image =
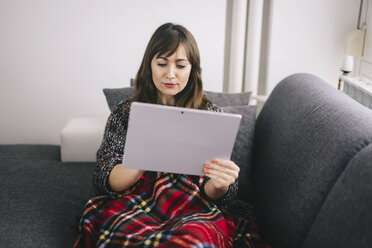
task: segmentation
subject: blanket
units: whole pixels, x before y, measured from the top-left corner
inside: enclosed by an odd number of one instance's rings
[[[228,211],[220,209],[203,194],[200,189],[203,184],[204,177],[190,176],[177,174],[156,172],[145,172],[136,183],[122,194],[114,198],[110,196],[100,196],[94,197],[87,202],[82,215],[79,228],[80,234],[74,247],[202,247],[249,247],[269,247],[262,243],[253,219],[233,219]]]

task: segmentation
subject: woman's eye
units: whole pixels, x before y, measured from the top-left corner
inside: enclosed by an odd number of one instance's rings
[[[165,64],[158,63],[158,66],[163,67],[165,67],[167,65]]]
[[[187,66],[181,65],[177,65],[178,68],[182,69],[186,67]]]

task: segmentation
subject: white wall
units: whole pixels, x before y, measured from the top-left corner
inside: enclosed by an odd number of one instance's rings
[[[261,63],[263,66],[260,77],[261,82],[267,87],[261,87],[261,94],[269,94],[279,81],[291,74],[299,72],[313,73],[332,85],[336,87],[341,73],[339,69],[341,67],[345,50],[347,35],[357,28],[357,24],[360,0],[314,0],[310,1],[304,0],[266,0],[266,11],[272,12],[269,16],[270,20],[263,20],[268,23],[268,30],[264,31],[263,36],[267,32],[264,38],[268,38],[268,43],[263,44],[263,55]]]
[[[47,144],[59,144],[59,132],[70,117],[105,116],[109,115],[102,88],[128,86],[130,78],[135,76],[147,43],[154,30],[160,25],[169,21],[185,25],[196,37],[201,53],[205,90],[222,91],[226,11],[226,0],[191,0],[187,1],[175,0],[111,0],[107,1],[93,0],[66,0],[62,1],[40,0],[0,0],[0,144],[30,143]],[[262,50],[260,80],[260,94],[269,94],[278,82],[292,73],[307,72],[317,75],[336,87],[344,54],[347,35],[356,28],[360,1],[352,0],[265,0],[266,15],[263,22],[268,28],[263,33],[264,40]]]
[[[135,76],[149,38],[158,26],[166,22],[173,22],[184,25],[194,34],[200,48],[205,90],[222,91],[224,43],[225,37],[225,24],[226,0],[184,0],[111,0],[107,1],[95,0],[65,0],[61,1],[41,0],[0,0],[0,144],[32,143],[43,144],[60,144],[59,133],[69,118],[89,116],[107,116],[109,111],[101,88],[108,87],[123,87],[129,85],[129,79]]]

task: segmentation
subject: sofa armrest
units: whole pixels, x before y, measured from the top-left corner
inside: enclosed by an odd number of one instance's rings
[[[301,247],[305,240],[324,203],[329,199],[328,195],[334,188],[338,180],[356,154],[372,143],[372,111],[368,109],[314,75],[301,73],[292,75],[281,81],[272,92],[262,109],[256,121],[253,154],[253,167],[252,171],[254,203],[260,217],[258,223],[263,239],[274,247]],[[331,242],[333,235],[340,235],[339,228],[323,228],[324,232],[316,232],[318,240],[326,240]],[[343,230],[350,230],[348,238],[356,237],[353,232],[361,230],[350,226]],[[357,210],[361,212],[354,213],[354,217],[369,214],[364,207]],[[350,205],[355,204],[366,204],[362,202],[354,203],[351,196],[344,200]],[[336,204],[330,203],[331,210],[338,211]],[[323,247],[340,247],[325,245],[330,243],[322,242]],[[359,235],[366,237],[370,235],[367,231]],[[364,219],[359,222],[372,224]],[[334,223],[331,219],[327,224]]]
[[[107,118],[103,117],[86,117],[84,118],[73,118],[68,121],[64,127],[61,132],[61,158],[62,162],[96,162],[96,153],[99,148],[102,141],[103,136]]]

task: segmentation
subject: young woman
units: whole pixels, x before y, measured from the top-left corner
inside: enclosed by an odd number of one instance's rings
[[[182,26],[168,23],[159,27],[150,39],[136,78],[136,92],[133,98],[121,102],[113,110],[107,122],[103,141],[97,153],[97,166],[94,173],[94,185],[98,195],[87,202],[80,224],[80,235],[74,246],[79,247],[227,247],[237,246],[242,247],[265,247],[254,229],[254,216],[250,205],[237,199],[237,180],[240,168],[232,161],[216,159],[205,164],[205,176],[192,176],[162,172],[153,172],[127,168],[121,164],[122,160],[131,101],[135,101],[207,110],[220,112],[219,107],[211,103],[203,93],[199,51],[195,40],[191,33]]]

